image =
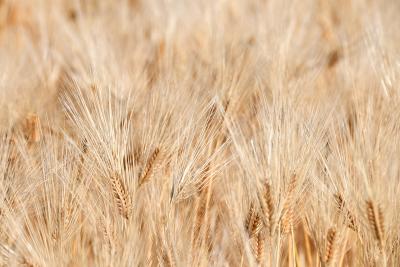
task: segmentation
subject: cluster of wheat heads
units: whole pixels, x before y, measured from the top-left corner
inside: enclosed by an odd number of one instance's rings
[[[280,0],[205,1],[43,0],[18,1],[4,0],[0,2],[0,266],[369,266],[400,266],[400,99],[399,22],[399,1],[329,0],[284,1]]]

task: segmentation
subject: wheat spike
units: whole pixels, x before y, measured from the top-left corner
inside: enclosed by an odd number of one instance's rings
[[[250,207],[246,220],[246,222],[245,226],[250,238],[254,237],[261,229],[262,227],[261,219],[259,214],[255,209],[254,204],[251,204]]]
[[[192,247],[194,247],[197,241],[204,222],[204,218],[206,214],[208,207],[208,199],[207,194],[208,189],[206,189],[201,195],[198,200],[198,203],[196,211],[195,222],[193,230]]]
[[[354,216],[346,206],[346,204],[341,194],[339,193],[338,193],[334,195],[335,201],[337,205],[337,208],[340,213],[344,214],[346,226],[356,232],[358,231],[358,228],[355,217]]]
[[[367,214],[369,223],[374,233],[374,235],[379,244],[380,248],[383,249],[384,245],[384,237],[385,233],[384,226],[384,219],[382,210],[379,208],[377,208],[371,200],[367,200],[369,201],[366,201],[367,209]]]
[[[336,65],[337,65],[340,60],[341,60],[342,56],[342,54],[340,50],[339,49],[335,49],[330,52],[329,53],[327,57],[327,66],[328,68],[332,68]]]
[[[160,153],[160,149],[159,148],[155,148],[150,157],[140,177],[139,182],[139,187],[149,180],[151,177],[153,172],[154,172],[156,161]]]
[[[83,169],[84,164],[85,160],[85,155],[87,154],[88,148],[87,141],[88,140],[84,139],[82,141],[82,152],[79,157],[78,169],[77,172],[76,177],[77,181],[81,181],[81,180]]]
[[[37,267],[39,266],[32,263],[32,262],[27,259],[28,258],[23,257],[22,261],[21,265],[22,263],[22,266],[31,267]]]
[[[205,128],[207,132],[210,128],[211,128],[212,124],[217,112],[217,108],[216,104],[214,104],[209,108],[211,109],[207,110],[206,117],[206,123]]]
[[[271,188],[270,184],[267,181],[264,186],[264,191],[261,199],[262,207],[264,218],[264,222],[265,226],[271,236],[273,223],[272,219],[274,211],[272,195]]]
[[[245,225],[246,230],[250,233],[250,229],[251,230],[254,218],[253,218],[255,213],[255,209],[253,204],[251,204],[246,218]]]
[[[25,134],[27,139],[30,144],[39,142],[41,138],[40,133],[40,129],[41,125],[39,117],[35,114],[31,114],[26,118],[25,125]]]
[[[112,188],[113,196],[117,205],[119,212],[124,218],[129,219],[131,206],[131,203],[129,195],[121,178],[118,174],[113,174],[115,175],[111,175],[110,179]]]
[[[125,170],[127,170],[133,167],[131,166],[134,166],[134,155],[132,153],[128,153],[130,154],[125,155],[123,159],[123,169]]]
[[[262,263],[264,255],[264,249],[265,241],[261,230],[257,235],[255,239],[254,246],[254,252],[257,263],[260,264]]]
[[[328,264],[332,263],[333,260],[335,255],[336,249],[336,247],[337,233],[335,228],[330,228],[327,233],[326,239],[326,243],[325,256],[324,261]]]
[[[251,229],[250,234],[251,232],[250,236],[253,237],[260,232],[260,231],[262,227],[261,219],[259,213],[257,212],[254,219]]]
[[[249,211],[247,215],[245,226],[247,231],[250,238],[252,248],[254,256],[256,259],[257,263],[261,263],[264,251],[264,241],[265,243],[262,227],[263,229],[263,222],[262,224],[260,213],[256,212],[254,204],[251,204],[250,207]]]
[[[281,232],[284,234],[290,233],[289,232],[293,226],[293,204],[294,206],[293,199],[294,189],[295,189],[297,181],[297,177],[294,173],[289,184],[287,193],[287,197],[286,197],[282,215],[281,222]]]
[[[175,267],[176,265],[176,263],[174,255],[172,249],[169,247],[168,247],[166,252],[163,253],[163,259],[165,266],[171,267]]]
[[[102,232],[104,240],[107,245],[107,248],[111,254],[114,248],[114,238],[115,240],[114,233],[111,231],[113,230],[109,230],[105,223],[101,220],[100,223],[102,227]]]

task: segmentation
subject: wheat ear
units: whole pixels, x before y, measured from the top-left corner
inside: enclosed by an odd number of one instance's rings
[[[255,208],[253,204],[251,204],[249,211],[247,215],[245,226],[250,238],[254,237],[259,231],[260,230],[262,226],[259,213],[255,211]]]
[[[192,248],[194,248],[198,239],[203,224],[207,222],[207,214],[209,207],[212,191],[211,189],[212,185],[212,179],[207,185],[207,180],[210,167],[210,163],[208,163],[202,172],[200,180],[201,180],[198,186],[199,196],[197,200],[196,210],[196,214],[194,224],[192,235]]]
[[[204,191],[205,192],[202,192],[197,201],[196,215],[193,229],[192,242],[192,248],[194,248],[198,239],[203,224],[205,219],[209,203],[209,199],[208,194],[209,189],[207,185]]]
[[[263,232],[262,230],[263,226],[260,215],[255,209],[254,205],[252,203],[250,206],[249,212],[248,212],[245,224],[246,229],[250,238],[252,248],[254,256],[257,262],[257,263],[261,263],[263,258],[264,250],[264,244],[265,242]]]
[[[121,178],[118,174],[113,174],[115,175],[111,175],[110,179],[112,188],[113,196],[117,205],[119,212],[124,218],[129,219],[131,207],[131,203],[130,199],[129,194]]]
[[[339,193],[334,195],[335,200],[337,205],[337,209],[345,216],[345,220],[346,226],[356,232],[358,231],[358,228],[355,217],[354,216],[347,207],[345,202],[341,194]]]
[[[88,140],[84,139],[82,141],[82,153],[80,155],[79,160],[78,171],[77,169],[76,179],[77,181],[81,181],[81,180],[83,169],[84,164],[85,160],[85,155],[87,154],[88,148],[87,141]]]
[[[379,244],[380,248],[383,249],[384,243],[384,237],[385,233],[384,226],[384,218],[382,210],[378,207],[378,209],[371,200],[367,200],[369,201],[366,201],[367,211],[368,220],[371,227],[374,233],[374,235]]]
[[[41,138],[40,133],[40,129],[41,125],[39,117],[35,114],[31,114],[26,118],[25,125],[25,134],[29,144],[31,144],[39,142]]]
[[[261,201],[262,205],[261,204],[264,217],[264,223],[267,230],[270,236],[272,233],[272,229],[273,223],[272,219],[274,211],[272,195],[271,188],[270,184],[267,181],[264,186],[264,191],[262,195]]]
[[[255,239],[254,246],[254,252],[257,263],[260,264],[262,263],[264,256],[264,247],[265,241],[264,237],[262,233],[264,231],[260,231],[257,235]]]
[[[163,258],[164,264],[169,267],[175,267],[176,265],[176,261],[173,252],[170,247],[167,247],[167,251],[165,253],[164,251]]]
[[[139,182],[139,187],[149,180],[151,177],[154,171],[157,159],[158,159],[160,153],[160,149],[159,148],[155,148],[150,157],[140,177]]]
[[[324,260],[327,265],[333,263],[334,258],[336,250],[337,233],[335,228],[330,228],[327,233],[326,239],[326,243],[325,256]]]
[[[287,195],[284,206],[281,221],[281,232],[284,234],[290,233],[289,232],[293,226],[293,196],[294,192],[297,182],[297,177],[294,173],[289,184],[288,188]]]

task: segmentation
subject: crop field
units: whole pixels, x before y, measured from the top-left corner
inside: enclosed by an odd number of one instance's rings
[[[0,266],[51,267],[199,266],[350,267],[399,267],[400,261],[400,1],[394,0],[55,0],[0,0]]]

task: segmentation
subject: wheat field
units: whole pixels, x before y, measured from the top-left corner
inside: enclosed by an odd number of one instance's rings
[[[400,2],[396,0],[199,0],[1,0],[0,5],[0,266],[54,267],[105,266],[286,266],[291,267],[400,266],[400,35]]]

